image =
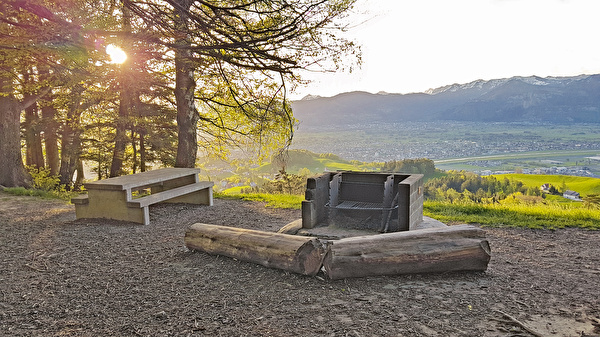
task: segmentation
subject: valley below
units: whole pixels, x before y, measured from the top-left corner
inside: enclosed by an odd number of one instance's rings
[[[592,158],[600,156],[600,126],[594,123],[561,124],[518,122],[513,123],[501,122],[469,122],[447,121],[421,122],[410,121],[403,123],[386,123],[325,125],[317,126],[300,124],[292,145],[292,149],[304,149],[317,153],[333,153],[344,159],[366,162],[380,162],[416,158],[427,158],[435,161],[436,167],[447,170],[455,169],[478,172],[489,171],[532,171],[537,170],[548,174],[550,169],[561,170],[563,174],[590,176],[600,176],[600,160]]]

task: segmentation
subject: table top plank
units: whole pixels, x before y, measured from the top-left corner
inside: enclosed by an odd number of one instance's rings
[[[178,178],[200,173],[201,170],[197,168],[163,168],[134,174],[100,180],[84,184],[86,189],[115,190],[128,190],[143,186],[159,183],[164,181]]]

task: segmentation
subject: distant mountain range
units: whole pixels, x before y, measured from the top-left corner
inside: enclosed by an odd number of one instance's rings
[[[345,93],[330,97],[308,96],[301,100],[292,102],[295,116],[300,120],[302,126],[360,124],[366,123],[446,120],[484,122],[505,122],[600,123],[600,74],[571,77],[515,77],[485,81],[480,80],[465,84],[455,84],[429,90],[423,93],[399,94],[356,92]]]

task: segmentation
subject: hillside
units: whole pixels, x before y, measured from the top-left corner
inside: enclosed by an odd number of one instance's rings
[[[539,187],[543,184],[548,183],[558,188],[564,183],[568,189],[578,192],[583,196],[591,194],[600,194],[600,179],[598,178],[581,177],[561,175],[543,175],[521,174],[505,174],[495,176],[500,179],[505,177],[511,180],[521,181],[525,186],[532,187]]]
[[[583,75],[575,77],[516,77],[486,81],[480,80],[465,84],[455,84],[435,89],[431,89],[424,93],[404,94],[372,94],[364,92],[343,93],[332,97],[318,97],[312,96],[292,103],[295,115],[300,121],[302,126],[337,125],[390,122],[447,120],[481,122],[523,122],[580,123],[600,123],[600,79],[600,75]]]

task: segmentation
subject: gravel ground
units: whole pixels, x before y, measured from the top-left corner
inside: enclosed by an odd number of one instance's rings
[[[534,336],[600,336],[600,232],[575,229],[539,230],[484,228],[492,249],[492,259],[486,272],[365,278],[329,281],[322,275],[307,277],[222,257],[189,251],[183,243],[184,232],[192,224],[198,222],[271,231],[301,217],[299,210],[272,210],[260,203],[217,199],[213,207],[178,204],[157,205],[151,209],[151,224],[147,226],[106,220],[75,220],[74,206],[57,201],[12,196],[0,191],[0,335],[5,336]]]

